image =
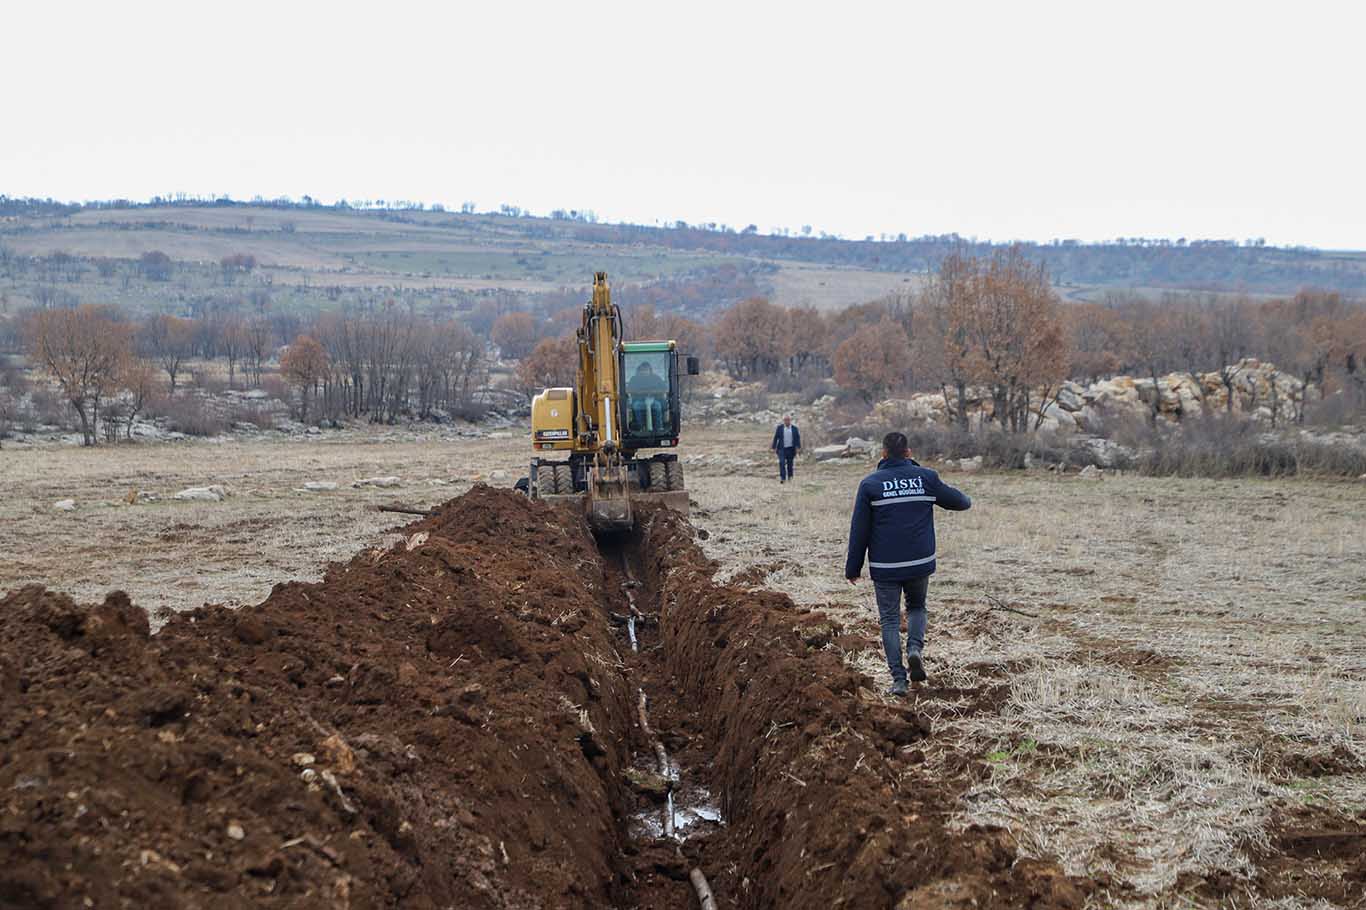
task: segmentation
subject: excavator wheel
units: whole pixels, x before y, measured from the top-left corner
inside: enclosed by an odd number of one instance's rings
[[[573,492],[572,469],[570,465],[556,464],[551,466],[550,492],[557,495],[564,494],[569,494]]]
[[[666,491],[670,489],[668,485],[667,466],[666,462],[652,461],[648,463],[649,485],[649,489],[653,491]]]
[[[669,491],[680,491],[684,489],[683,467],[681,463],[677,461],[664,462],[666,481],[665,489]]]

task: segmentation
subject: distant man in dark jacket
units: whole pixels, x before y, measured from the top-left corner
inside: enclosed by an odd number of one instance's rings
[[[792,414],[786,414],[783,418],[782,423],[776,427],[771,447],[777,455],[779,463],[780,483],[784,483],[788,480],[793,478],[795,458],[801,447],[800,429],[792,423]]]
[[[911,681],[927,680],[922,657],[927,618],[926,599],[929,576],[937,569],[933,511],[935,506],[957,511],[970,509],[970,497],[940,480],[938,474],[909,458],[907,437],[894,431],[883,438],[883,457],[876,470],[860,483],[854,504],[845,574],[851,585],[859,579],[866,554],[875,591],[884,650],[893,681],[890,693],[899,696],[907,694],[907,669],[902,663],[900,640],[901,599],[904,592],[908,625],[907,654]]]

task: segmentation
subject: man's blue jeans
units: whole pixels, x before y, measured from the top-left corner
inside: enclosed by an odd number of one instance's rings
[[[873,582],[878,609],[884,650],[893,681],[905,683],[907,679],[907,672],[903,663],[900,639],[901,611],[902,596],[904,591],[907,620],[907,651],[919,654],[923,649],[927,620],[926,600],[929,577],[925,576],[904,581]]]
[[[779,462],[780,476],[780,480],[784,481],[790,479],[794,476],[794,466],[796,451],[795,447],[779,448],[776,450]]]

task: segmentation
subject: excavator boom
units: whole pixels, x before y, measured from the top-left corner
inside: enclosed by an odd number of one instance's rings
[[[655,500],[686,513],[689,500],[683,486],[681,465],[672,449],[678,445],[680,428],[679,357],[674,341],[626,342],[622,312],[612,303],[606,273],[598,272],[577,333],[578,361],[574,387],[546,389],[534,397],[532,409],[533,447],[540,453],[559,452],[568,454],[564,462],[541,456],[532,459],[527,492],[537,499],[582,499],[591,523],[600,530],[625,530],[634,524],[633,502]],[[687,375],[697,375],[696,358],[686,358]],[[670,450],[642,458],[642,450],[656,448]]]

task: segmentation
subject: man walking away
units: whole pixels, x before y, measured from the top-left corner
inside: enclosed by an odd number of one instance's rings
[[[771,447],[777,455],[779,464],[780,483],[784,483],[793,478],[795,457],[801,447],[801,439],[798,427],[792,423],[792,414],[785,414],[781,424],[776,427]]]
[[[909,457],[907,437],[897,431],[884,436],[882,457],[876,471],[864,478],[858,488],[852,516],[845,576],[852,586],[860,576],[866,553],[878,609],[884,650],[893,682],[890,694],[903,697],[907,692],[907,669],[903,666],[900,642],[901,600],[904,593],[908,628],[906,649],[911,681],[921,682],[927,679],[922,657],[927,620],[926,600],[929,577],[937,569],[933,507],[959,511],[971,508],[970,497],[943,482],[935,471],[922,467]]]

